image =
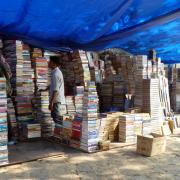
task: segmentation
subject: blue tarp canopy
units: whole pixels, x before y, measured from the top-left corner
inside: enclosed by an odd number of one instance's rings
[[[146,54],[148,50],[153,48],[157,50],[158,56],[168,63],[180,61],[180,0],[157,0],[153,1],[147,0],[15,0],[0,0],[0,36],[7,38],[15,38],[26,42],[37,47],[39,47],[55,51],[73,49],[93,50],[94,51],[110,48],[120,48],[134,54]]]

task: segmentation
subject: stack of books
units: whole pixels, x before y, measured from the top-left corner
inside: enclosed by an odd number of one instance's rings
[[[72,133],[72,124],[73,116],[66,114],[67,115],[63,115],[63,124],[62,122],[63,126],[63,139],[65,143],[66,141],[66,144],[69,144],[71,139]]]
[[[143,113],[142,116],[143,120],[142,129],[142,135],[146,136],[147,135],[151,134],[152,132],[152,127],[150,114],[146,113]]]
[[[76,148],[80,148],[80,142],[81,134],[81,130],[82,116],[79,116],[79,114],[75,114],[74,118],[72,122],[72,131],[70,143],[70,146]]]
[[[41,125],[37,123],[30,123],[26,124],[27,123],[23,124],[23,135],[25,139],[29,139],[40,138],[41,136]]]
[[[125,91],[124,84],[123,82],[119,82],[115,81],[113,84],[113,102],[112,104],[114,108],[118,111],[123,111],[124,109],[124,105]]]
[[[80,148],[85,151],[88,152],[95,152],[98,148],[98,128],[97,124],[98,114],[98,99],[95,82],[87,82],[87,85],[85,86],[84,99],[83,105],[84,103],[83,114],[82,128],[81,137],[81,144]]]
[[[162,111],[159,94],[159,79],[157,78],[155,79],[151,79],[143,80],[143,111],[149,113],[150,113],[151,119],[152,132],[159,133],[161,132],[161,127],[163,123],[163,116]]]
[[[125,114],[121,116],[120,115],[119,122],[119,140],[120,142],[129,143],[134,143],[136,139],[134,128],[134,115],[129,114]]]
[[[74,96],[66,96],[66,102],[68,114],[73,115],[74,115],[76,111],[75,108],[74,100]]]
[[[83,111],[83,104],[84,90],[84,86],[76,86],[75,91],[75,95],[76,93],[75,98],[75,104],[76,114],[77,114],[82,117]]]
[[[43,91],[45,92],[38,92],[37,95],[36,100],[37,98],[37,108],[38,106],[37,111],[37,120],[41,125],[41,136],[44,137],[48,137],[52,136],[54,123],[52,119],[50,110],[49,109],[49,92],[47,91]]]
[[[104,112],[110,111],[110,110],[112,107],[112,97],[113,89],[113,85],[110,81],[110,83],[108,82],[104,82],[101,86],[100,96],[101,102],[101,110]]]
[[[17,122],[15,113],[15,109],[11,98],[8,98],[7,101],[8,102],[7,107],[7,111],[9,126],[10,126],[9,129],[10,138],[13,140],[16,140],[18,136]]]
[[[43,90],[47,89],[48,85],[48,64],[47,59],[43,57],[38,57],[40,58],[36,58],[34,59],[35,79],[35,84],[36,90]]]
[[[8,141],[8,135],[7,118],[7,102],[6,85],[6,79],[4,78],[0,78],[0,165],[8,164],[8,149],[7,145]]]
[[[138,55],[140,56],[135,56],[135,59],[134,59],[136,63],[135,78],[136,76],[135,83],[135,102],[134,100],[135,107],[143,107],[143,79],[148,79],[148,71],[147,73],[148,65],[148,61],[147,56],[143,55],[142,56]]]
[[[19,139],[22,140],[23,140],[23,131],[24,123],[30,123],[34,120],[32,106],[31,102],[34,94],[34,89],[33,76],[34,72],[32,68],[31,67],[30,50],[29,46],[28,46],[24,44],[20,41],[16,41],[16,57],[17,61],[16,66],[16,90],[15,103],[17,118],[18,122],[19,134]]]

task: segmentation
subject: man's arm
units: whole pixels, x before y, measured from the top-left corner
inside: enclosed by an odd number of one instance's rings
[[[59,91],[58,93],[60,84],[60,78],[58,76],[54,76],[56,77],[52,78],[52,81],[54,81],[50,83],[53,83],[53,92],[52,96],[50,100],[49,109],[50,110],[52,111],[55,100],[58,95]]]
[[[50,100],[49,109],[49,110],[53,110],[53,108],[54,102],[58,94],[58,91],[54,90],[56,91],[53,91],[53,94]]]

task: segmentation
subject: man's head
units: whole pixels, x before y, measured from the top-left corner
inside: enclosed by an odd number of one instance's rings
[[[59,67],[60,63],[60,58],[57,56],[51,56],[50,59],[48,66],[49,64],[49,68],[54,69],[57,67]]]

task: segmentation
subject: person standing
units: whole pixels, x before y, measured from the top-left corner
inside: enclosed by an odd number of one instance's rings
[[[65,105],[66,104],[65,99],[64,86],[64,82],[63,75],[60,69],[59,68],[59,61],[60,61],[59,57],[55,56],[51,56],[53,57],[50,57],[49,66],[52,70],[51,76],[50,89],[50,99],[49,110],[51,111],[51,115],[55,123],[62,123],[60,116],[61,116],[61,105]]]

